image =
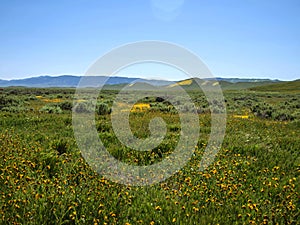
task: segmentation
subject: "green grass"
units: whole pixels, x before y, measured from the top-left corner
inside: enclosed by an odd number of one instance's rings
[[[267,85],[251,88],[251,90],[258,91],[267,92],[265,91],[276,92],[295,92],[299,93],[300,91],[300,81],[298,78],[298,80],[286,82],[284,82],[273,84]]]
[[[299,185],[300,173],[300,117],[298,105],[300,98],[298,93],[269,93],[246,91],[226,91],[225,95],[228,112],[226,134],[222,147],[215,160],[205,171],[201,172],[198,168],[210,134],[210,118],[209,109],[203,95],[191,91],[190,94],[202,112],[199,116],[201,134],[194,155],[184,168],[168,179],[158,184],[144,187],[127,186],[111,182],[93,171],[82,157],[76,143],[73,132],[71,110],[62,110],[62,114],[42,112],[39,110],[49,103],[35,97],[40,95],[47,99],[56,99],[58,94],[63,103],[72,101],[74,90],[64,89],[17,89],[9,88],[3,90],[2,97],[16,99],[22,107],[19,111],[0,111],[0,224],[299,224],[300,214],[300,189]],[[114,135],[109,114],[96,116],[96,127],[109,152],[118,159],[131,165],[145,165],[154,164],[164,159],[173,151],[181,131],[178,115],[165,110],[159,111],[158,108],[142,113],[131,113],[130,118],[131,130],[139,137],[144,138],[149,135],[148,124],[150,119],[158,116],[165,119],[168,130],[166,138],[159,147],[149,152],[138,152],[123,146]],[[284,105],[285,113],[295,115],[293,119],[278,120],[274,117],[262,118],[250,110],[258,104],[272,106],[273,112],[279,112]],[[99,100],[110,106],[116,92],[106,91],[100,94]],[[165,102],[157,103],[155,97],[143,100],[163,109],[169,105]],[[5,101],[6,107],[17,107]],[[248,115],[247,120],[235,115]]]

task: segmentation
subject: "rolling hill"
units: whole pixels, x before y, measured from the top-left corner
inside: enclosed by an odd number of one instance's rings
[[[293,81],[283,82],[272,84],[256,87],[250,88],[250,90],[255,91],[262,91],[279,92],[300,92],[300,79]]]
[[[221,78],[214,80],[209,79],[207,80],[201,80],[197,78],[195,78],[191,79],[183,80],[167,86],[167,88],[171,89],[177,86],[180,86],[187,90],[199,89],[199,83],[201,88],[202,85],[203,86],[209,87],[210,86],[212,87],[218,84],[221,86],[222,90],[237,90],[248,89],[254,87],[263,86],[276,83],[282,83],[279,81],[266,80],[258,81],[256,80],[252,82],[250,81],[252,80],[240,82],[231,82],[227,81],[232,79],[219,79]]]
[[[0,80],[0,87],[16,86],[31,87],[76,87],[83,76],[63,75],[61,76],[42,76],[22,79],[8,80]],[[171,83],[170,81],[160,80],[154,80],[156,79],[151,80],[135,78],[124,77],[120,77],[114,76],[115,77],[99,76],[87,76],[89,81],[86,86],[96,86],[100,84],[111,85],[126,84],[134,82],[134,81],[146,83],[157,86],[167,85]]]
[[[109,89],[118,90],[122,89],[126,84],[139,83],[139,85],[134,85],[130,88],[139,90],[144,89],[149,89],[151,86],[156,87],[160,86],[161,87],[171,89],[177,86],[180,86],[187,90],[199,89],[199,87],[196,80],[202,85],[214,87],[218,82],[223,90],[233,90],[250,89],[256,87],[270,85],[276,85],[269,88],[277,88],[276,84],[280,85],[282,82],[277,80],[263,79],[220,78],[212,79],[205,79],[201,80],[198,78],[193,78],[179,81],[175,82],[163,80],[153,80],[134,78],[126,77],[122,77],[92,76],[88,77],[88,82],[82,86],[89,87],[94,87],[100,84],[105,84],[105,89]],[[83,76],[63,75],[61,76],[43,76],[14,80],[0,80],[0,87],[16,86],[31,87],[41,87],[45,88],[50,87],[76,87]],[[287,89],[290,87],[288,83]],[[149,87],[145,84],[151,85]]]

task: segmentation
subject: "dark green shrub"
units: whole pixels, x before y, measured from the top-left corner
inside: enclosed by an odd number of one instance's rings
[[[272,114],[272,116],[274,120],[285,121],[293,120],[295,119],[293,115],[292,115],[287,111],[283,111],[284,110],[280,111],[277,111]]]
[[[11,97],[3,95],[1,95],[0,98],[0,110],[5,107],[15,106],[19,106],[21,103],[21,101],[16,98]]]
[[[3,107],[1,110],[1,111],[13,113],[17,113],[27,111],[33,111],[33,108],[26,108],[22,106],[9,106],[7,107]]]
[[[51,113],[55,114],[59,114],[63,112],[61,108],[59,106],[47,104],[48,105],[43,106],[40,110],[40,112],[50,113],[51,115]]]
[[[73,106],[72,102],[66,101],[65,102],[61,102],[58,106],[63,110],[71,111]]]
[[[87,113],[92,112],[92,108],[85,102],[81,102],[77,103],[74,107],[74,111],[77,113]]]
[[[96,109],[96,113],[99,115],[106,115],[111,113],[111,108],[109,108],[108,104],[104,103],[99,103],[98,105],[97,103]]]
[[[53,149],[58,152],[59,155],[63,154],[68,152],[68,145],[66,141],[61,139],[59,140],[55,140],[57,141],[52,142],[51,146],[52,148]]]
[[[177,124],[171,124],[169,127],[170,131],[173,132],[177,132],[181,130],[181,127]]]
[[[272,107],[264,103],[265,104],[258,104],[251,108],[251,110],[254,114],[256,116],[262,118],[272,118],[272,114],[274,110]]]

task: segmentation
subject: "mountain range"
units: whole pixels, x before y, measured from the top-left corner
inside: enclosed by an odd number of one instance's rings
[[[44,76],[34,77],[22,79],[2,80],[0,78],[0,87],[18,86],[29,87],[76,87],[79,83],[82,77],[83,76],[65,75],[60,76]],[[88,76],[89,81],[87,86],[101,82],[105,83],[106,86],[111,86],[111,88],[116,88],[120,85],[134,83],[136,82],[141,83],[146,83],[150,85],[157,86],[166,86],[174,84],[174,82],[170,81],[154,79],[144,79],[125,77],[120,77],[116,76],[112,77],[100,76]],[[216,79],[224,89],[224,87],[231,89],[240,89],[240,87],[249,88],[269,84],[277,83],[282,82],[278,80],[264,79],[252,79],[230,78],[222,78],[218,77],[213,80],[215,81]],[[212,79],[208,79],[203,80],[212,81]],[[190,84],[191,88],[194,84]],[[181,80],[177,82],[182,82]]]
[[[82,77],[83,76],[65,75],[60,76],[44,76],[34,77],[22,79],[4,80],[0,80],[0,87],[18,86],[29,87],[76,87],[79,83]],[[87,77],[89,85],[94,86],[100,82],[106,85],[126,84],[131,83],[137,80],[140,82],[148,83],[155,86],[160,85],[167,85],[171,83],[170,81],[158,80],[149,80],[136,78],[122,77],[118,77],[96,76]]]

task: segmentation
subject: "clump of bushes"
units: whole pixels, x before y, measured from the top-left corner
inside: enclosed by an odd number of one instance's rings
[[[291,113],[285,110],[278,110],[280,111],[276,111],[272,113],[272,118],[276,120],[283,121],[294,120],[295,118]]]
[[[111,109],[108,105],[108,104],[101,102],[97,104],[96,109],[96,113],[99,115],[106,115],[111,113]]]
[[[1,109],[6,108],[14,106],[16,107],[21,105],[22,103],[19,99],[12,97],[4,95],[1,95],[0,98],[0,110],[3,110]]]
[[[32,111],[35,109],[31,108],[26,108],[23,106],[7,106],[9,107],[4,107],[0,110],[3,111],[11,113],[16,113],[28,111]]]
[[[73,112],[80,113],[87,113],[92,111],[92,108],[85,102],[80,102],[75,105],[73,110],[75,111]]]
[[[12,113],[16,113],[21,112],[34,110],[31,108],[26,108],[23,100],[22,100],[17,97],[13,97],[6,95],[0,95],[0,111],[8,112]]]
[[[290,121],[296,119],[295,115],[294,110],[288,107],[282,107],[282,105],[279,105],[276,107],[270,105],[265,103],[261,104],[258,104],[252,107],[251,110],[254,114],[256,116],[260,118],[267,119],[273,119],[279,121]]]
[[[167,113],[176,114],[177,112],[176,108],[174,106],[167,102],[156,102],[154,103],[150,103],[150,110],[153,111],[157,111]]]
[[[262,104],[258,104],[252,107],[251,110],[254,114],[256,116],[260,118],[264,118],[264,119],[268,118],[272,118],[272,114],[274,110],[271,106],[266,104],[266,103]]]
[[[48,104],[44,106],[40,109],[40,112],[50,113],[51,114],[61,114],[63,112],[61,108],[59,106],[55,105]]]
[[[62,110],[71,111],[73,107],[73,106],[72,102],[66,101],[59,103],[58,105]]]
[[[77,113],[90,113],[94,111],[99,115],[106,115],[111,113],[111,107],[106,103],[102,102],[98,102],[96,105],[96,107],[90,102],[80,102],[76,104],[73,110]]]

